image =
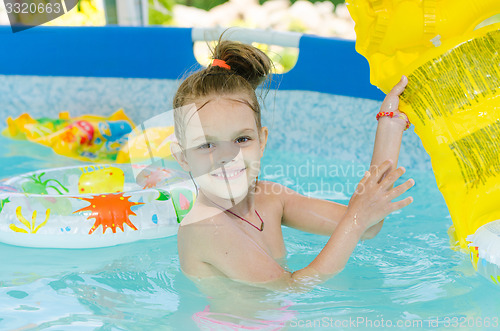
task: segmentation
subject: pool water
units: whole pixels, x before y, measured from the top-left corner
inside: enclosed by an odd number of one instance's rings
[[[408,329],[491,329],[499,325],[500,303],[498,296],[500,288],[475,273],[467,255],[450,250],[447,230],[452,223],[443,199],[437,188],[428,156],[411,128],[405,132],[399,162],[408,170],[400,181],[413,177],[417,183],[407,194],[414,196],[414,202],[406,208],[387,217],[382,230],[376,238],[359,244],[344,270],[340,274],[308,293],[278,293],[256,289],[232,282],[223,283],[218,287],[225,300],[214,303],[180,272],[175,236],[163,239],[144,241],[109,248],[78,250],[24,248],[0,244],[0,330],[198,330],[192,315],[200,317],[208,304],[211,311],[230,315],[210,315],[216,319],[253,326],[266,326],[263,320],[285,320],[267,324],[267,330],[282,326],[289,330],[315,329]],[[263,112],[263,123],[269,127],[270,135],[260,178],[281,183],[305,194],[346,204],[370,161],[376,126],[375,117],[381,102],[312,92],[282,91],[268,94]],[[88,113],[107,115],[122,107],[136,124],[169,109],[178,82],[166,80],[74,77],[0,76],[0,121],[28,112],[35,118],[45,116],[56,117],[58,111],[69,110],[73,117]],[[76,161],[54,154],[50,149],[27,142],[8,140],[0,135],[0,177],[7,177],[38,169],[74,165]],[[293,271],[304,267],[320,252],[328,238],[283,228],[288,268]],[[210,330],[210,321],[197,321]],[[212,323],[213,330],[221,330],[223,325]]]
[[[476,274],[467,255],[450,250],[447,232],[451,220],[431,171],[407,167],[407,172],[400,181],[414,177],[416,184],[407,194],[414,196],[414,204],[387,217],[383,229],[376,238],[359,244],[344,270],[340,274],[308,293],[283,293],[255,290],[239,284],[227,285],[228,302],[241,303],[219,312],[230,314],[219,319],[245,325],[263,325],[262,320],[286,318],[285,329],[367,329],[395,327],[402,329],[443,329],[454,326],[475,329],[480,322],[492,329],[500,314],[499,288]],[[198,330],[192,315],[204,310],[210,301],[180,272],[175,236],[163,239],[144,241],[108,248],[77,250],[24,248],[0,244],[0,330]],[[354,188],[364,172],[366,163],[330,157],[322,157],[270,149],[266,151],[262,168],[261,178],[281,183],[306,194],[347,204]],[[52,154],[48,149],[25,142],[15,142],[0,138],[3,148],[0,152],[0,172],[3,177],[37,169],[72,164],[77,162]],[[292,271],[306,266],[321,250],[328,238],[283,228],[288,266]],[[286,313],[275,307],[288,306]],[[215,324],[214,330],[222,329],[221,325]],[[244,307],[252,307],[241,313]]]

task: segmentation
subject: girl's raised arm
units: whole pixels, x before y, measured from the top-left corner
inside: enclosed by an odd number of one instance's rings
[[[283,196],[284,206],[283,225],[299,229],[306,232],[324,235],[332,235],[340,220],[347,210],[346,206],[330,201],[308,198],[293,191],[285,188]],[[389,160],[393,160],[393,165],[388,171],[395,169],[397,164],[403,132],[407,123],[404,116],[398,112],[399,96],[403,91],[407,83],[407,79],[404,75],[401,80],[391,91],[386,97],[380,109],[381,112],[393,112],[395,116],[391,117],[387,116],[380,117],[378,124],[375,140],[374,149],[370,169],[374,166],[380,166],[382,162]],[[383,218],[380,222],[368,229],[361,237],[362,240],[373,238],[380,230],[383,223]]]
[[[393,160],[393,167],[390,168],[389,171],[397,167],[397,164],[403,133],[407,124],[406,115],[400,113],[398,109],[399,103],[399,96],[404,90],[408,82],[407,76],[403,76],[401,80],[393,88],[387,95],[384,100],[381,107],[380,112],[390,112],[394,113],[394,117],[384,116],[379,118],[375,139],[371,163],[370,167],[377,166],[387,160]],[[381,230],[384,219],[367,230],[362,239],[369,239],[374,237]]]

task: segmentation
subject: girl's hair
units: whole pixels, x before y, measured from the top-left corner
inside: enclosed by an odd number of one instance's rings
[[[221,40],[222,35],[212,52],[213,58],[225,61],[230,67],[229,69],[211,65],[204,69],[194,73],[184,80],[178,89],[173,101],[175,126],[175,133],[179,142],[183,145],[184,139],[186,119],[185,114],[181,107],[189,105],[201,100],[215,96],[241,94],[244,98],[244,102],[254,111],[257,127],[261,129],[261,112],[255,89],[270,75],[272,67],[272,62],[267,55],[258,49],[250,45],[238,42],[226,40]]]

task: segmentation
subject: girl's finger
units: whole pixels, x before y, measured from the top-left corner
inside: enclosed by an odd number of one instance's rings
[[[398,109],[399,103],[399,96],[404,90],[408,82],[408,80],[406,76],[402,76],[401,80],[398,82],[386,96],[382,104],[381,109],[381,110],[386,111],[395,111]]]
[[[367,184],[368,179],[370,178],[371,174],[369,171],[365,171],[365,173],[363,177],[358,184],[355,191],[359,193],[361,193],[363,192],[365,187]]]
[[[401,209],[407,206],[413,202],[413,198],[411,196],[396,202],[391,203],[391,212],[393,212]]]
[[[390,172],[381,182],[381,186],[386,189],[389,190],[394,184],[406,171],[405,167],[400,167]]]
[[[377,183],[380,182],[381,176],[387,172],[392,166],[392,160],[387,160],[378,166],[375,165],[371,170],[373,176],[373,180],[376,180]]]
[[[365,171],[365,173],[361,180],[360,179],[360,183],[362,182],[366,182],[371,175],[372,174],[368,171]]]
[[[389,192],[387,195],[390,200],[392,200],[398,197],[407,191],[412,187],[413,187],[415,183],[413,179],[410,179],[398,186],[389,191]]]
[[[404,90],[408,82],[408,78],[407,77],[403,75],[401,79],[392,89],[389,93],[389,94],[399,96]]]

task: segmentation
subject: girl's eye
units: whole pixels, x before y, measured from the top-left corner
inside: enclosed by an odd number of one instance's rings
[[[204,144],[203,144],[199,146],[198,145],[198,149],[209,149],[215,147],[215,145],[211,143],[206,143]]]
[[[244,137],[240,137],[236,139],[236,142],[239,143],[244,143],[250,141],[251,139],[251,138],[246,136]]]

